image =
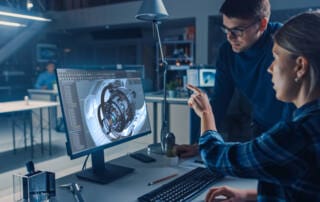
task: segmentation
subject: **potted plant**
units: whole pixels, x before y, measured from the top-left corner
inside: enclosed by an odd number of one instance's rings
[[[171,97],[175,97],[175,91],[177,87],[177,81],[173,80],[174,81],[169,81],[171,82],[167,83],[166,87],[168,92],[168,96]]]

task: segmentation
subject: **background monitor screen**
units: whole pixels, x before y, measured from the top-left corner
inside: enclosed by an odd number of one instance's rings
[[[214,69],[200,69],[199,74],[199,86],[202,87],[213,87],[215,83],[215,78],[216,70]]]
[[[192,85],[199,87],[212,87],[215,85],[215,81],[216,69],[211,69],[205,68],[207,69],[191,69],[187,70],[187,82]]]
[[[96,178],[106,178],[101,176],[105,172],[104,166],[103,149],[143,136],[151,132],[151,129],[141,81],[141,73],[133,70],[111,70],[91,69],[87,70],[81,69],[65,69],[59,68],[56,70],[62,109],[66,125],[67,145],[67,149],[68,153],[72,159],[88,154],[92,154],[93,168],[94,172],[84,175],[94,175],[100,172],[100,176],[93,176]],[[99,159],[95,164],[94,159]],[[100,164],[103,164],[102,168]]]

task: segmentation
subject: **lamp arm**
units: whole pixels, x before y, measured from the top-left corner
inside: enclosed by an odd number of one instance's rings
[[[164,144],[166,135],[169,133],[169,130],[167,118],[167,97],[166,84],[167,72],[167,68],[168,64],[164,57],[161,40],[158,26],[159,22],[155,21],[153,21],[156,36],[158,41],[160,54],[162,64],[164,69],[163,76],[163,91],[164,97],[163,101],[162,114],[162,118],[161,137],[161,145],[163,153],[165,151]]]
[[[164,57],[162,46],[161,38],[160,36],[158,24],[161,23],[157,21],[153,21],[154,26],[155,30],[155,33],[158,41],[159,47],[160,52],[161,62],[167,64],[167,62]]]

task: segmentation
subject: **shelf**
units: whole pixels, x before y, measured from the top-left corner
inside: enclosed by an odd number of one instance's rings
[[[191,67],[188,65],[182,65],[178,66],[174,65],[169,65],[168,68],[168,70],[187,70]]]
[[[180,57],[176,58],[165,58],[168,62],[171,61],[178,61],[176,60],[183,61],[188,60],[189,61],[193,61],[193,58],[191,57]]]
[[[162,44],[164,45],[169,44],[193,44],[193,41],[191,40],[164,40]]]
[[[163,51],[164,57],[168,64],[168,70],[173,70],[167,73],[167,83],[176,79],[179,83],[179,87],[183,87],[184,83],[183,81],[186,76],[186,70],[190,69],[190,64],[195,64],[194,57],[194,44],[193,40],[186,40],[166,41],[164,40],[162,44]],[[157,75],[157,90],[163,89],[162,82],[163,76],[158,74]],[[159,64],[161,63],[161,59],[159,51],[159,46],[156,47],[157,57],[157,73],[161,69]]]

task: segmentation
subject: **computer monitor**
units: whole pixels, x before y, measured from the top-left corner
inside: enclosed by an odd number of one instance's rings
[[[91,154],[92,164],[92,168],[79,172],[77,176],[84,179],[100,183],[107,183],[116,179],[133,171],[133,169],[104,162],[104,149],[113,146],[126,142],[150,133],[151,129],[141,81],[141,73],[133,70],[77,69],[57,68],[56,70],[60,99],[66,127],[67,147],[67,152],[71,159]]]
[[[216,69],[200,69],[199,74],[199,79],[200,77],[199,83],[199,87],[213,87],[215,84],[215,79]]]
[[[187,70],[187,80],[188,84],[190,84],[201,88],[212,87],[215,85],[215,79],[216,69],[210,69],[207,68],[203,69],[191,69]]]

